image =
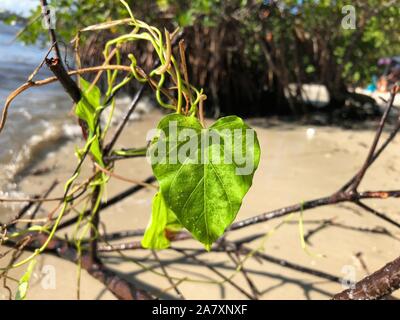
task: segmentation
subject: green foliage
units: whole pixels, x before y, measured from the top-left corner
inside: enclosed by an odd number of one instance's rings
[[[377,61],[380,57],[398,55],[400,51],[400,44],[398,40],[398,22],[400,18],[400,1],[364,0],[350,1],[302,1],[301,5],[297,0],[286,0],[280,14],[276,12],[266,19],[263,24],[264,28],[272,32],[275,38],[273,44],[285,48],[284,60],[291,75],[292,82],[296,82],[295,68],[311,71],[308,65],[311,61],[314,71],[309,74],[307,81],[315,81],[325,84],[330,88],[332,79],[339,78],[340,84],[353,85],[362,85],[368,83],[372,76],[378,73]],[[342,27],[342,19],[349,13],[341,11],[345,5],[353,5],[355,12],[355,29],[347,29]],[[296,52],[303,49],[297,47],[300,39],[306,49],[303,59],[313,58],[312,60],[299,63]],[[295,7],[297,14],[292,14]]]
[[[400,18],[400,5],[389,5],[382,0],[355,1],[351,3],[356,9],[356,29],[347,30],[341,27],[341,20],[346,15],[342,11],[343,6],[348,5],[348,1],[303,1],[291,0],[279,1],[279,10],[264,5],[271,13],[268,18],[261,21],[257,18],[263,1],[256,1],[255,5],[248,1],[233,0],[229,2],[205,0],[161,0],[152,2],[143,0],[139,1],[129,0],[128,4],[132,7],[135,15],[146,15],[146,21],[158,24],[160,15],[167,14],[169,23],[186,27],[196,25],[215,28],[224,23],[230,15],[234,16],[239,26],[240,34],[237,35],[247,40],[245,50],[248,61],[254,61],[262,67],[265,58],[260,49],[258,35],[264,36],[264,32],[272,32],[275,46],[288,48],[279,51],[293,82],[297,81],[294,72],[297,63],[306,71],[308,81],[326,82],[325,76],[326,66],[322,66],[317,60],[305,62],[297,61],[295,46],[297,41],[294,35],[302,33],[315,44],[318,44],[320,53],[315,52],[314,56],[328,53],[335,57],[335,61],[326,63],[344,64],[344,68],[340,68],[341,78],[347,83],[368,82],[372,75],[378,72],[376,61],[383,56],[397,55],[400,49],[398,38],[397,25]],[[70,41],[79,29],[102,20],[107,21],[119,18],[124,15],[124,8],[111,1],[101,2],[90,0],[85,1],[69,0],[54,0],[49,3],[57,9],[57,33],[66,42]],[[20,36],[20,40],[29,43],[40,41],[44,32],[41,26],[40,11],[39,6],[37,10],[32,11],[26,30]],[[8,17],[5,22],[13,22],[16,17]],[[302,55],[309,58],[313,55]],[[360,31],[362,36],[356,36]]]
[[[253,175],[258,165],[260,156],[260,149],[256,135],[252,136],[253,141],[247,141],[246,132],[251,129],[239,118],[235,116],[231,116],[219,119],[209,129],[204,129],[196,118],[179,114],[172,114],[163,118],[157,128],[166,135],[156,138],[150,149],[153,171],[160,184],[160,189],[166,204],[175,214],[182,225],[191,232],[194,237],[205,245],[207,249],[222,235],[227,227],[233,222],[240,207],[243,198],[251,186]],[[243,164],[238,161],[238,155],[241,151],[240,157],[244,157],[251,160],[250,171],[242,175],[237,171]],[[171,132],[171,123],[177,123],[177,133]],[[186,136],[187,139],[177,141],[176,137]],[[235,149],[238,139],[241,143],[239,150]],[[159,156],[165,145],[166,154]],[[209,139],[208,143],[204,142]]]

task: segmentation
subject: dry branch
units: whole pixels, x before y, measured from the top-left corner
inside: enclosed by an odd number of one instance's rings
[[[400,288],[400,256],[377,271],[355,284],[354,287],[337,294],[332,298],[335,300],[372,300],[381,299]]]

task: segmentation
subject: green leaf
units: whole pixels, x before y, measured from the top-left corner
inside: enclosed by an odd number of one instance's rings
[[[100,147],[100,143],[98,138],[99,134],[97,134],[97,136],[92,143],[90,150],[91,154],[92,154],[95,161],[103,167],[104,167],[104,163],[102,157],[102,152]],[[89,136],[90,139],[93,135],[92,132]]]
[[[165,229],[168,231],[174,232],[178,232],[182,229],[182,225],[175,214],[172,210],[168,209],[167,214],[167,223]]]
[[[188,117],[178,114],[164,116],[158,126],[160,133],[158,137],[154,139],[149,151],[154,174],[159,182],[161,192],[164,197],[166,205],[173,211],[182,225],[190,231],[195,238],[204,244],[207,249],[222,235],[227,227],[233,222],[241,205],[243,198],[251,186],[254,173],[258,165],[260,157],[260,147],[254,130],[250,129],[239,117],[231,116],[219,119],[208,129],[204,129],[195,117]],[[208,146],[204,141],[209,141]]]
[[[161,193],[156,193],[153,199],[152,211],[152,215],[149,224],[146,229],[144,236],[141,242],[143,247],[145,248],[158,250],[168,248],[170,244],[170,242],[165,233],[166,229],[173,231],[177,231],[181,228],[174,213],[166,206],[164,199]]]
[[[100,107],[101,93],[100,89],[95,85],[93,85],[89,82],[84,79],[85,78],[80,78],[80,83],[83,90],[85,96],[90,105],[92,106],[96,109]]]
[[[96,110],[102,105],[100,104],[101,94],[100,90],[97,86],[93,86],[88,82],[85,79],[81,78],[80,81],[82,88],[82,97],[80,101],[77,105],[75,111],[76,115],[81,119],[87,122],[88,125],[91,132],[93,132],[95,128],[96,118]]]
[[[16,295],[15,299],[18,300],[25,300],[27,292],[29,288],[29,282],[33,271],[36,264],[36,260],[32,260],[29,264],[27,269],[23,276],[20,278]]]
[[[81,119],[85,121],[88,125],[89,130],[88,141],[96,135],[97,135],[93,141],[90,150],[96,162],[103,166],[102,154],[99,139],[99,133],[96,129],[96,124],[98,116],[98,112],[101,108],[101,94],[100,90],[97,86],[93,86],[88,82],[85,79],[81,78],[82,93],[82,97],[77,105],[75,110],[75,114]]]

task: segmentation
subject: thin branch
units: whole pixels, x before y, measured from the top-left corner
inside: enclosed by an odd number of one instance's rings
[[[134,97],[129,107],[127,112],[124,117],[122,121],[118,126],[114,135],[109,143],[104,149],[104,155],[107,156],[110,152],[114,146],[119,137],[123,130],[129,120],[130,117],[136,108],[137,105],[144,91],[145,87],[145,85],[141,85],[138,91],[136,92]]]
[[[8,110],[13,100],[19,95],[28,89],[34,87],[38,87],[47,85],[55,82],[60,80],[55,76],[41,80],[33,81],[29,81],[25,83],[11,93],[7,98],[4,106],[2,111],[2,115],[0,121],[0,134],[4,127],[8,114]],[[83,68],[67,72],[66,74],[70,76],[77,75],[81,75],[86,73],[90,73],[97,72],[101,70],[118,70],[122,71],[131,72],[131,68],[129,66],[111,65],[102,66]],[[55,64],[54,68],[58,68],[56,66],[61,64],[60,60],[53,59],[48,62],[51,64]],[[74,93],[73,101],[77,100],[77,93]],[[72,92],[72,87],[68,89]],[[64,77],[66,73],[62,73]],[[69,85],[64,81],[67,86]]]
[[[390,100],[387,102],[387,106],[383,115],[380,121],[373,143],[370,148],[369,153],[365,162],[362,168],[359,172],[350,179],[338,192],[343,192],[347,190],[353,186],[357,186],[351,190],[356,190],[364,175],[366,170],[376,161],[381,154],[395,137],[400,129],[400,116],[395,127],[391,132],[389,136],[379,148],[375,153],[375,151],[385,123],[387,120],[389,113],[393,106],[394,100],[397,93],[397,87],[395,87],[391,94]]]
[[[400,228],[400,223],[399,223],[388,217],[382,213],[374,209],[363,203],[359,201],[356,202],[356,204],[365,210],[373,214],[379,218],[397,227],[398,228]]]
[[[373,141],[366,159],[362,167],[355,177],[354,182],[351,186],[351,191],[356,191],[362,180],[367,170],[370,166],[374,155],[385,124],[388,117],[393,106],[393,103],[396,95],[397,89],[396,85],[392,89],[391,96],[388,102],[384,113],[380,121]]]
[[[123,177],[100,166],[96,163],[95,165],[97,169],[101,171],[111,177],[113,177],[119,180],[134,184],[142,186],[148,188],[150,188],[158,190],[158,187],[155,185],[148,183],[143,182],[136,180],[131,179]]]

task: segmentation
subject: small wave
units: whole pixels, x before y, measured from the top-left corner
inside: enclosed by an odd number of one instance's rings
[[[143,115],[147,114],[152,111],[156,107],[152,100],[148,97],[144,95],[137,104],[135,110],[131,116],[130,115],[129,121],[137,121],[142,119]],[[126,96],[124,97],[116,99],[116,107],[114,111],[113,118],[111,124],[115,125],[121,122],[126,113],[127,109],[132,101],[131,97]],[[107,108],[102,115],[102,122],[105,123],[110,113],[111,108]]]
[[[0,198],[5,199],[23,199],[28,198],[26,194],[22,192],[14,190],[9,190],[11,191],[5,191],[7,192],[0,191]],[[0,207],[3,209],[9,209],[12,211],[18,210],[22,208],[27,203],[25,202],[10,202],[4,201],[6,202],[0,202]]]
[[[22,109],[17,109],[16,113],[17,112],[19,113],[23,116],[29,121],[33,119],[33,117],[29,112],[29,111],[24,108],[20,108]]]
[[[9,163],[5,167],[5,173],[7,180],[12,181],[17,175],[24,175],[27,169],[28,169],[39,161],[50,152],[67,140],[77,137],[81,135],[81,130],[78,125],[66,124],[59,126],[54,124],[46,123],[44,133],[34,135],[30,138]]]
[[[64,136],[67,138],[74,138],[81,137],[82,135],[82,130],[80,126],[75,124],[64,124],[62,127]]]
[[[16,179],[16,177],[22,177],[27,174],[32,167],[37,164],[40,160],[49,155],[60,146],[67,141],[73,139],[81,137],[82,133],[80,126],[72,123],[49,122],[45,120],[41,120],[41,127],[45,128],[43,132],[31,136],[22,147],[17,150],[9,163],[4,166],[4,170],[0,173],[8,182]],[[144,114],[146,114],[154,108],[154,103],[148,98],[144,96],[138,104],[135,111],[130,117],[130,121],[140,120]],[[124,116],[127,108],[131,101],[128,97],[117,100],[116,107],[113,118],[112,125],[119,123]],[[28,121],[33,121],[34,116],[29,113],[24,107],[18,110]],[[102,120],[105,124],[110,107],[103,114]]]

